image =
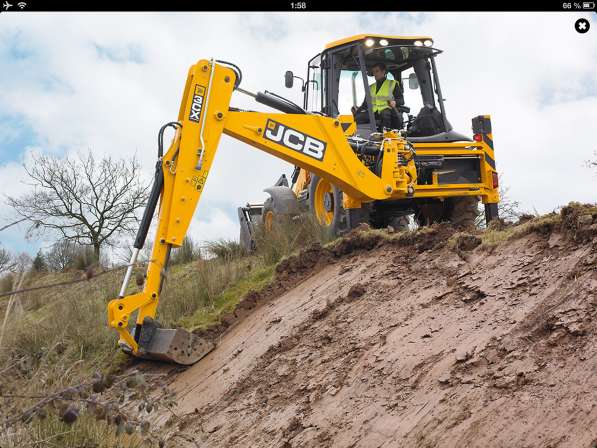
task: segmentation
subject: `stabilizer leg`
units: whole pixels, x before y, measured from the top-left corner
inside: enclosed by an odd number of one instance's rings
[[[485,214],[486,226],[487,224],[488,226],[491,221],[499,218],[498,205],[497,203],[488,203],[484,205],[485,209]]]

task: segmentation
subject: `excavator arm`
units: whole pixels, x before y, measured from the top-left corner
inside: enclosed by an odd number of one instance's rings
[[[121,345],[136,356],[171,361],[181,364],[192,364],[209,352],[214,346],[207,341],[195,340],[193,335],[181,329],[173,330],[160,328],[154,320],[167,268],[171,249],[181,246],[202,193],[214,159],[222,132],[230,136],[325,178],[356,201],[368,201],[413,195],[417,177],[413,150],[407,141],[394,132],[386,132],[381,143],[383,154],[381,176],[375,175],[361,162],[349,144],[339,120],[321,115],[302,113],[273,113],[247,112],[230,109],[230,100],[240,81],[240,71],[230,64],[213,60],[201,60],[189,70],[177,122],[170,123],[177,131],[166,154],[159,153],[153,190],[134,245],[134,250],[119,296],[108,304],[108,324],[119,332]],[[138,252],[143,246],[159,198],[158,225],[143,291],[126,296],[127,287]],[[128,328],[133,319],[137,322],[133,329]],[[160,133],[160,142],[163,138],[163,127]]]

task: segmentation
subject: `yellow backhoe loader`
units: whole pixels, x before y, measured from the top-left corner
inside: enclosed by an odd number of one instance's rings
[[[182,329],[164,329],[154,320],[166,272],[171,249],[181,246],[208,176],[222,132],[296,166],[292,189],[283,179],[270,189],[271,201],[258,207],[240,209],[241,219],[252,222],[273,220],[276,214],[297,214],[306,200],[323,224],[349,228],[362,221],[386,223],[415,211],[422,223],[465,214],[463,205],[483,200],[487,221],[497,217],[498,188],[489,115],[472,119],[474,138],[470,139],[453,131],[446,117],[435,60],[438,52],[429,36],[406,37],[358,35],[329,44],[324,51],[309,62],[307,80],[304,84],[305,102],[302,107],[269,91],[254,93],[241,89],[242,72],[235,64],[217,60],[201,60],[189,70],[177,121],[165,124],[158,133],[158,156],[153,187],[134,245],[134,250],[118,297],[108,303],[108,323],[118,331],[122,348],[135,356],[173,362],[185,365],[193,364],[213,349],[213,344]],[[407,80],[414,90],[420,90],[421,113],[410,118],[406,129],[387,128],[372,112],[367,73],[370,67],[382,60],[395,80]],[[143,291],[135,294],[125,295],[133,266],[144,243],[159,201],[158,226]],[[230,105],[233,92],[249,95],[257,101],[281,112],[269,113],[241,110]],[[358,120],[350,113],[340,113],[356,103],[359,74],[368,117]],[[175,134],[168,150],[163,152],[163,135],[167,127],[175,127]],[[245,241],[251,241],[251,226],[245,224]],[[294,74],[286,72],[287,86],[291,86]]]
[[[489,150],[489,162],[492,166],[492,182],[497,186],[490,121],[488,116],[477,117],[473,122],[473,139],[454,131],[447,118],[435,58],[441,51],[435,48],[430,37],[398,37],[375,35],[357,35],[328,44],[325,50],[309,61],[306,80],[286,71],[286,87],[292,88],[295,79],[301,79],[303,98],[303,109],[318,114],[337,116],[340,120],[362,101],[366,104],[364,120],[357,118],[356,128],[349,127],[348,123],[343,122],[349,143],[364,164],[379,176],[381,172],[381,156],[376,145],[371,145],[369,141],[382,138],[383,124],[372,116],[371,97],[368,86],[374,82],[370,75],[371,65],[381,62],[387,67],[388,79],[398,80],[401,94],[394,109],[399,117],[399,129],[412,145],[416,154],[415,161],[418,170],[417,191],[407,197],[355,202],[346,197],[341,189],[324,178],[297,165],[291,177],[291,186],[285,174],[272,186],[263,190],[271,196],[263,204],[249,204],[238,208],[240,227],[240,241],[247,251],[255,249],[256,229],[263,223],[265,230],[270,229],[274,221],[304,213],[311,213],[334,234],[339,235],[364,222],[376,228],[391,226],[397,230],[404,229],[408,224],[407,215],[413,215],[418,226],[440,221],[449,221],[457,225],[465,226],[473,224],[478,211],[478,199],[476,195],[461,195],[462,188],[481,181],[481,172],[477,156],[468,153],[468,158],[456,150],[467,150],[481,141]],[[486,219],[497,217],[497,197],[488,198],[481,195],[485,204]],[[411,110],[420,110],[416,116],[410,114]],[[405,121],[403,114],[409,114]]]

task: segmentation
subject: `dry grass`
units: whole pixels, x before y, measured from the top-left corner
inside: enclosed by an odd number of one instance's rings
[[[590,215],[594,220],[597,219],[597,206],[593,204],[584,204],[572,202],[561,209],[559,213],[554,212],[541,216],[537,216],[518,224],[514,225],[508,224],[504,225],[498,222],[491,224],[487,230],[481,235],[482,241],[481,247],[485,249],[490,249],[504,242],[522,237],[531,233],[537,233],[547,235],[557,229],[563,232],[573,234],[579,226],[578,219],[584,215]]]
[[[98,421],[87,415],[81,416],[75,425],[67,425],[51,414],[46,420],[36,420],[25,428],[13,433],[7,433],[0,437],[3,448],[42,447],[71,448],[138,448],[151,446],[144,443],[142,436],[138,434],[126,435],[116,435],[114,428],[107,425],[102,421]]]
[[[275,222],[272,230],[266,233],[263,229],[258,229],[256,237],[257,247],[257,251],[256,256],[261,259],[263,265],[273,265],[280,261],[283,257],[295,252],[301,248],[306,247],[316,242],[324,244],[334,239],[330,232],[318,224],[315,218],[310,215],[301,215],[293,219]]]
[[[210,256],[222,259],[229,260],[233,260],[245,256],[246,254],[244,249],[239,242],[232,240],[219,239],[219,240],[208,242],[205,246],[206,251]]]
[[[521,224],[517,225],[509,225],[501,227],[498,225],[490,225],[481,235],[482,242],[481,249],[490,249],[502,243],[510,240],[519,238],[534,232],[547,232],[560,225],[562,221],[561,214],[551,213],[547,215],[536,217]]]
[[[255,268],[248,276],[245,276],[231,285],[225,288],[211,299],[208,305],[200,307],[191,315],[182,317],[177,323],[186,328],[191,330],[208,328],[212,325],[216,324],[220,321],[220,317],[234,310],[241,298],[251,291],[257,291],[270,283],[273,277],[274,270],[274,266]]]
[[[158,319],[166,326],[172,326],[179,325],[185,318],[194,315],[197,311],[213,309],[216,298],[228,287],[251,275],[253,271],[262,267],[257,258],[250,257],[228,260],[217,258],[206,260],[200,260],[183,266],[177,267],[170,272],[170,277],[165,284],[158,312]]]
[[[115,345],[114,333],[109,330],[105,322],[106,305],[110,296],[106,294],[116,280],[116,276],[107,276],[85,284],[85,283],[54,291],[46,290],[45,302],[41,305],[37,293],[31,297],[24,295],[21,299],[24,309],[22,313],[14,312],[10,315],[0,352],[0,362],[3,386],[9,386],[28,393],[40,393],[65,387],[96,370],[106,371],[115,368],[121,359]]]

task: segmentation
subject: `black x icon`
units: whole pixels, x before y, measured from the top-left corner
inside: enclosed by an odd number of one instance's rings
[[[589,31],[590,27],[590,22],[586,19],[582,18],[575,21],[575,28],[577,32],[583,34]]]

